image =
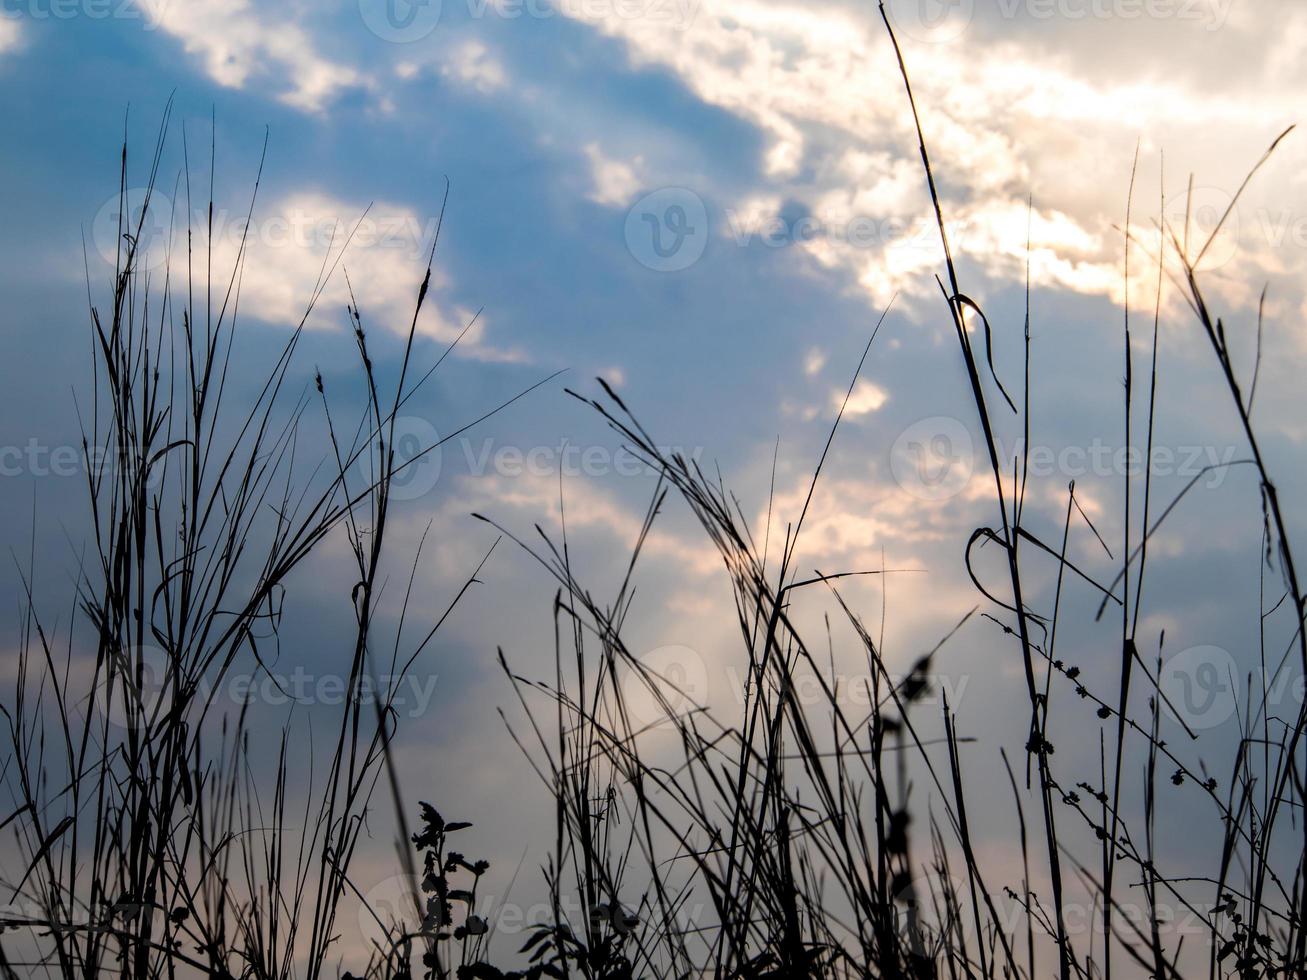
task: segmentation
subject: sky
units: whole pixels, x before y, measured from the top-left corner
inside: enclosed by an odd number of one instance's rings
[[[622,569],[656,480],[566,388],[594,396],[605,377],[660,443],[719,469],[755,526],[781,522],[798,518],[818,456],[873,327],[886,311],[813,498],[798,555],[805,570],[914,569],[849,591],[872,620],[885,614],[886,658],[904,669],[981,601],[961,562],[970,530],[995,519],[991,482],[949,315],[934,280],[943,261],[898,68],[875,5],[757,0],[287,0],[0,0],[0,197],[8,233],[0,238],[0,494],[6,562],[0,586],[15,613],[0,642],[14,649],[26,556],[56,615],[65,613],[85,517],[75,402],[91,376],[86,287],[102,303],[112,275],[120,146],[129,142],[128,187],[142,189],[166,104],[173,100],[154,213],[185,223],[185,156],[206,182],[213,149],[218,268],[232,263],[267,139],[242,286],[238,384],[250,392],[288,335],[343,227],[356,234],[313,314],[291,378],[357,395],[358,367],[345,313],[349,279],[382,369],[394,371],[436,225],[441,226],[431,298],[418,324],[417,358],[431,364],[470,322],[474,324],[400,422],[407,446],[439,439],[545,377],[565,372],[412,469],[398,500],[393,539],[397,576],[431,527],[416,573],[425,612],[436,617],[497,536],[474,511],[520,534],[560,528],[560,497],[580,574],[601,586]],[[1146,655],[1166,659],[1173,690],[1255,668],[1262,539],[1256,480],[1231,462],[1248,455],[1211,352],[1173,282],[1157,280],[1158,217],[1206,238],[1272,140],[1302,116],[1307,10],[1286,0],[891,0],[965,289],[987,311],[998,377],[1019,393],[1029,278],[1033,457],[1028,520],[1051,540],[1060,534],[1068,483],[1116,556],[1122,542],[1124,305],[1131,304],[1137,376],[1151,353],[1153,309],[1160,309],[1156,492],[1164,500],[1213,465],[1156,539],[1141,622]],[[495,709],[513,702],[495,650],[526,674],[550,670],[552,582],[505,541],[418,669],[399,754],[413,795],[478,824],[475,850],[527,880],[539,862],[519,844],[549,835],[550,808]],[[1245,390],[1255,364],[1258,300],[1266,286],[1255,417],[1284,500],[1300,499],[1306,479],[1300,373],[1307,297],[1299,273],[1307,246],[1307,136],[1293,133],[1258,174],[1200,262],[1205,287],[1224,316]],[[706,702],[728,706],[736,696],[728,579],[685,508],[671,507],[647,546],[630,640],[651,658],[685,667]],[[1024,741],[1020,658],[992,623],[975,616],[935,665],[966,730],[1018,753]],[[327,677],[351,587],[335,541],[295,584],[300,620],[281,667]],[[1111,643],[1086,594],[1070,600],[1067,656],[1112,676]],[[1064,764],[1094,772],[1099,720],[1074,702]],[[1229,745],[1239,684],[1198,713],[1213,756]],[[981,850],[1000,867],[1010,860],[1004,797],[977,818],[996,830]],[[362,890],[389,888],[383,814]],[[1072,549],[1100,574],[1117,568],[1081,525]],[[143,249],[156,269],[167,264],[169,221],[160,217]],[[998,772],[997,750],[967,762],[981,785]],[[1021,428],[1006,416],[998,438],[1005,457],[1018,450]],[[1292,715],[1303,691],[1290,683],[1277,696]],[[815,624],[829,608],[817,599],[800,614]],[[859,676],[852,637],[845,636],[850,677]],[[1047,567],[1034,603],[1049,602]],[[1136,239],[1126,276],[1126,227]]]

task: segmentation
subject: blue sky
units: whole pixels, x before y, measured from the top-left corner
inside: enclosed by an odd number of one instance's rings
[[[25,448],[77,445],[73,394],[90,374],[85,284],[103,296],[112,267],[101,256],[125,124],[131,150],[129,186],[141,187],[165,103],[175,99],[159,191],[181,210],[182,134],[205,181],[212,136],[223,231],[214,253],[230,262],[267,129],[270,145],[243,282],[241,356],[251,385],[298,316],[337,228],[370,216],[344,260],[382,367],[393,368],[447,181],[451,190],[418,354],[430,362],[479,310],[476,327],[410,410],[414,437],[446,433],[557,369],[568,373],[444,449],[397,515],[397,569],[429,521],[435,531],[419,577],[438,610],[495,537],[467,515],[479,510],[520,531],[557,526],[561,484],[579,563],[600,581],[621,567],[654,480],[624,471],[614,437],[562,387],[595,393],[594,375],[610,379],[657,439],[719,466],[752,520],[764,515],[774,451],[778,519],[795,519],[829,423],[874,322],[892,302],[810,513],[800,562],[827,571],[888,566],[924,569],[890,584],[887,654],[905,667],[978,601],[960,562],[967,533],[993,514],[972,410],[946,311],[932,279],[940,262],[903,91],[872,5],[705,0],[447,1],[414,7],[361,0],[317,4],[157,0],[3,0],[0,28],[0,192],[8,232],[1,241],[0,446],[6,447],[4,546],[26,553],[35,503],[38,581],[66,585],[82,511],[78,479],[50,474]],[[1132,228],[1152,242],[1161,194],[1174,225],[1192,172],[1199,227],[1225,209],[1244,174],[1302,108],[1307,12],[1291,4],[1220,0],[1033,0],[942,4],[894,2],[968,291],[994,322],[999,373],[1017,390],[1026,261],[1033,277],[1034,439],[1050,460],[1031,482],[1031,510],[1048,535],[1058,534],[1069,478],[1115,552],[1120,541],[1123,234],[1132,161],[1139,154]],[[410,720],[404,759],[414,781],[484,817],[484,853],[511,868],[540,818],[496,804],[530,778],[493,709],[511,698],[492,658],[499,645],[526,670],[547,664],[550,586],[538,571],[502,549],[422,671],[438,680],[428,709]],[[1288,501],[1303,487],[1300,364],[1305,293],[1297,276],[1307,243],[1306,143],[1292,136],[1255,182],[1203,265],[1250,372],[1257,294],[1270,284],[1257,417]],[[1253,478],[1234,470],[1214,476],[1158,539],[1143,620],[1151,653],[1214,645],[1249,669],[1256,626],[1260,515]],[[706,699],[729,703],[731,638],[725,579],[686,515],[674,508],[651,543],[632,631],[649,650],[687,645],[703,663]],[[1158,474],[1159,498],[1179,489],[1196,466],[1245,455],[1211,358],[1173,285],[1163,287],[1158,443],[1174,453]],[[977,619],[941,662],[968,728],[1010,746],[1023,742],[1017,652]],[[357,378],[338,274],[312,318],[295,377],[303,385],[320,366],[329,386],[348,393]],[[313,665],[349,590],[325,559],[301,585],[309,626],[285,656]],[[1157,271],[1135,251],[1136,359],[1147,357]],[[923,481],[911,453],[944,433],[959,462],[943,491]],[[1104,646],[1083,599],[1065,643],[1091,664]],[[1082,560],[1102,571],[1113,567],[1082,533]],[[859,584],[851,593],[875,612],[880,590]],[[9,563],[0,584],[16,604],[18,579]],[[1096,764],[1088,743],[1063,760]],[[982,781],[998,756],[975,762]]]

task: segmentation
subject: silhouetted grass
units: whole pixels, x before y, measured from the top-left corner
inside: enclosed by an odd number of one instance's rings
[[[922,162],[941,236],[946,265],[939,287],[954,328],[992,473],[995,524],[975,530],[966,549],[997,547],[1005,560],[1007,592],[982,589],[980,611],[1013,642],[1021,661],[1029,710],[1025,783],[1038,797],[1038,819],[1028,826],[1020,779],[1008,765],[1022,865],[1020,880],[1000,880],[977,859],[967,802],[980,792],[967,782],[958,718],[943,700],[944,759],[921,733],[934,648],[897,682],[882,660],[881,645],[840,591],[842,575],[801,575],[794,558],[808,505],[785,531],[778,561],[766,551],[775,529],[754,535],[732,493],[693,462],[664,453],[611,388],[590,403],[635,454],[662,475],[639,544],[671,493],[687,503],[717,550],[733,587],[741,659],[749,676],[741,711],[725,718],[687,700],[672,678],[651,673],[623,639],[640,545],[625,579],[601,599],[574,576],[566,538],[522,545],[558,582],[556,682],[543,685],[507,668],[529,715],[531,739],[520,739],[557,803],[558,842],[546,870],[557,910],[566,886],[592,911],[622,910],[554,925],[569,938],[543,955],[561,976],[1111,977],[1113,970],[1161,978],[1187,976],[1204,960],[1212,977],[1304,976],[1302,736],[1307,718],[1277,719],[1265,697],[1247,706],[1232,763],[1213,770],[1189,763],[1159,735],[1161,648],[1149,663],[1137,642],[1149,541],[1197,480],[1159,507],[1150,475],[1124,475],[1118,572],[1108,586],[1067,558],[1072,529],[1086,529],[1112,555],[1069,489],[1060,540],[1045,541],[1024,512],[1029,458],[1002,459],[997,433],[1015,424],[1030,442],[1030,314],[1024,325],[1024,385],[1014,400],[996,374],[992,346],[1003,341],[959,280],[924,130],[918,121]],[[1291,612],[1294,644],[1307,671],[1307,639],[1300,625],[1304,600],[1279,498],[1251,420],[1252,402],[1233,366],[1225,325],[1205,297],[1198,268],[1208,243],[1192,241],[1186,228],[1161,225],[1154,243],[1127,239],[1126,284],[1142,250],[1158,277],[1158,304],[1150,313],[1151,363],[1137,365],[1132,338],[1141,317],[1127,306],[1123,321],[1125,445],[1152,451],[1162,279],[1179,287],[1215,354],[1250,451],[1262,487],[1268,577],[1282,575],[1283,595],[1269,595],[1263,622],[1279,607]],[[1118,621],[1116,686],[1100,691],[1055,652],[1065,589],[1087,589]],[[830,592],[867,659],[871,710],[865,718],[848,716],[823,636],[807,639],[794,624],[793,607],[814,588]],[[1195,807],[1197,796],[1224,826],[1221,853],[1206,867],[1160,867],[1154,847],[1159,806]],[[1096,705],[1102,726],[1099,770],[1088,777],[1058,771],[1053,750],[1064,731],[1053,709],[1058,686]],[[641,679],[679,750],[670,760],[632,717],[626,677]],[[915,755],[939,808],[924,829],[909,800],[908,753]],[[1168,935],[1169,908],[1194,915],[1198,956]],[[1072,893],[1086,896],[1095,912],[1093,929],[1071,928],[1063,914]],[[1056,575],[1052,610],[1032,609],[1030,579],[1046,582],[1051,561]],[[1146,787],[1142,816],[1123,804],[1123,781],[1143,775]],[[1159,771],[1190,792],[1162,803],[1158,794]],[[1146,915],[1125,915],[1122,894],[1142,888]],[[817,704],[795,697],[796,678],[819,679]],[[1035,893],[1032,868],[1050,883],[1051,895]],[[910,107],[918,120],[907,69],[899,57]],[[812,478],[815,488],[831,445],[828,440]],[[709,910],[687,920],[680,911],[699,905]],[[1134,181],[1125,204],[1130,228]]]
[[[95,372],[89,402],[80,405],[93,534],[77,585],[75,616],[61,637],[46,625],[28,588],[12,706],[3,710],[10,746],[3,768],[15,807],[3,820],[27,869],[9,888],[0,970],[6,976],[311,978],[338,975],[340,903],[355,896],[349,872],[379,780],[387,779],[396,811],[404,811],[389,752],[397,721],[394,693],[370,682],[380,673],[402,679],[444,621],[443,615],[419,643],[401,644],[412,580],[391,643],[376,634],[392,480],[423,455],[399,461],[394,450],[395,416],[441,363],[413,381],[410,374],[417,320],[430,286],[431,264],[419,284],[398,377],[388,384],[376,375],[358,305],[348,310],[367,402],[351,432],[336,429],[321,373],[312,392],[288,393],[288,375],[306,323],[349,243],[346,228],[324,262],[317,286],[249,405],[230,395],[245,240],[230,271],[213,270],[213,201],[206,201],[209,228],[194,229],[189,152],[183,174],[188,225],[171,241],[168,265],[152,278],[139,254],[169,130],[171,104],[160,129],[136,226],[119,224],[117,261],[107,305],[90,307]],[[350,544],[354,630],[320,668],[338,671],[346,694],[333,731],[313,733],[308,746],[296,743],[287,719],[259,718],[258,744],[252,746],[248,704],[230,717],[213,697],[240,659],[265,672],[279,642],[289,579],[333,532]],[[305,485],[296,458],[304,413],[320,401],[330,439]],[[127,216],[128,155],[123,145],[119,215]]]

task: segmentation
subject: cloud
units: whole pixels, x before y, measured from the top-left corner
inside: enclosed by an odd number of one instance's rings
[[[213,248],[216,290],[225,290],[232,270],[240,266],[236,284],[241,314],[288,327],[300,323],[310,298],[320,289],[317,306],[305,325],[310,329],[340,327],[346,305],[359,305],[365,328],[407,333],[438,221],[438,214],[422,215],[408,207],[386,202],[363,205],[320,192],[299,192],[261,206],[247,223],[245,213],[215,212]],[[437,263],[417,327],[419,333],[445,343],[453,342],[468,324],[476,321],[458,346],[459,355],[487,361],[525,361],[527,356],[515,348],[500,348],[487,343],[487,321],[451,299],[449,279]],[[169,230],[165,219],[150,241],[142,240],[146,261],[161,269],[167,256]],[[185,213],[172,214],[171,248],[175,251],[184,239]],[[156,194],[151,213],[166,215],[170,205]],[[203,235],[204,216],[197,216],[191,225]],[[106,245],[102,235],[96,242],[103,252]],[[112,259],[112,241],[105,258]]]
[[[589,164],[593,185],[589,198],[596,203],[614,207],[622,207],[629,203],[642,186],[635,168],[642,164],[642,157],[637,157],[630,163],[605,156],[598,144],[592,142],[583,148]]]
[[[830,402],[832,409],[836,412],[844,405],[845,417],[856,418],[877,411],[885,404],[889,396],[882,388],[866,380],[859,380],[849,394],[847,403],[845,403],[845,392],[841,390],[832,391]]]
[[[570,447],[578,451],[559,459],[557,444],[535,446],[484,444],[472,437],[442,446],[442,468],[469,470],[454,477],[456,488],[431,518],[435,526],[450,530],[445,540],[457,539],[456,528],[466,523],[469,512],[483,513],[512,531],[538,524],[553,538],[560,538],[565,507],[566,531],[577,554],[597,556],[610,563],[609,572],[624,572],[633,547],[640,541],[647,501],[632,505],[603,483],[621,472],[612,468],[618,458],[608,447]],[[642,544],[643,562],[659,561],[679,575],[697,581],[720,573],[723,564],[718,552],[695,525],[683,533],[665,519],[657,522]],[[451,557],[446,572],[452,577],[474,560],[474,548]],[[588,452],[602,461],[603,473],[572,473],[577,460],[586,460]],[[590,545],[576,543],[579,535],[594,535]],[[636,477],[652,488],[651,476],[643,474]],[[531,535],[532,546],[540,544],[538,535]]]
[[[353,67],[337,63],[320,54],[311,36],[294,22],[283,19],[273,20],[256,11],[249,0],[190,0],[160,4],[153,14],[158,28],[181,41],[186,52],[201,58],[206,72],[216,83],[229,88],[243,88],[252,81],[272,78],[282,87],[277,97],[283,102],[302,111],[319,112],[342,90],[354,86],[370,87],[372,83]]]
[[[0,55],[17,50],[21,44],[22,36],[19,21],[9,18],[0,18]]]
[[[444,77],[452,79],[482,94],[489,94],[504,87],[508,80],[504,67],[489,51],[485,45],[477,41],[468,41],[455,48],[450,54],[441,70]]]
[[[1177,178],[1168,191],[1174,201],[1188,160],[1228,195],[1266,142],[1298,109],[1291,85],[1262,86],[1251,99],[1246,90],[1258,79],[1292,72],[1307,27],[1307,15],[1287,8],[1277,18],[1253,19],[1234,9],[1217,23],[1142,24],[1146,30],[1170,28],[1182,46],[1201,39],[1239,50],[1261,44],[1265,68],[1242,68],[1240,84],[1212,92],[1194,72],[1175,71],[1159,76],[1137,59],[1116,58],[1110,73],[1085,71],[1083,44],[1053,20],[1034,25],[1044,34],[1022,34],[1006,21],[991,43],[974,44],[986,14],[951,44],[918,44],[910,34],[902,38],[942,188],[955,251],[1000,282],[1024,279],[1027,258],[1035,283],[1122,301],[1126,291],[1122,273],[1124,192],[1135,142],[1143,153],[1141,184],[1154,182],[1164,147]],[[726,110],[764,132],[757,183],[732,180],[724,210],[768,204],[776,215],[793,206],[814,216],[817,232],[795,241],[814,267],[844,275],[850,289],[882,308],[894,294],[933,299],[932,275],[942,261],[897,68],[879,19],[865,11],[760,0],[705,0],[690,7],[657,4],[636,17],[619,4],[561,4],[557,10],[623,42],[632,67],[669,70],[703,103]],[[389,109],[395,105],[377,78],[320,52],[339,48],[247,0],[161,4],[153,16],[163,31],[180,39],[218,84],[240,88],[270,79],[279,100],[305,111],[322,113],[343,90],[362,86]],[[1237,303],[1256,297],[1246,280],[1284,273],[1286,249],[1299,258],[1307,248],[1276,231],[1274,198],[1249,198],[1256,219],[1213,287]],[[411,81],[425,68],[485,96],[509,85],[509,69],[480,39],[433,48],[394,66],[393,78]],[[595,140],[584,145],[595,202],[619,208],[649,181],[643,158],[613,158]],[[1141,191],[1135,229],[1150,235],[1155,189]],[[1150,307],[1152,287],[1136,274],[1131,299]],[[1034,193],[1032,251],[1026,256],[1026,204]],[[1213,128],[1228,134],[1217,147],[1209,139]]]
[[[1122,226],[1134,146],[1142,150],[1135,224],[1154,237],[1163,148],[1174,202],[1191,166],[1229,195],[1272,137],[1299,111],[1291,86],[1265,81],[1249,68],[1241,86],[1214,93],[1190,72],[1155,75],[1156,59],[1119,58],[1104,72],[1100,50],[1093,77],[1056,44],[1043,45],[1007,25],[991,43],[975,44],[977,24],[953,44],[925,44],[902,38],[951,227],[957,225],[955,252],[1001,282],[1025,279],[1027,201],[1033,193],[1031,274],[1036,283],[1119,301],[1125,297]],[[817,232],[795,241],[818,267],[842,273],[878,307],[896,293],[926,296],[942,260],[898,69],[879,18],[860,11],[749,0],[704,0],[689,31],[664,18],[622,16],[608,5],[565,5],[564,12],[623,42],[633,68],[669,71],[702,101],[758,126],[764,135],[755,186],[733,182],[722,208],[796,207],[813,216]],[[1164,25],[1187,39],[1234,48],[1262,41],[1270,62],[1288,70],[1307,32],[1307,14],[1287,10],[1254,26],[1240,22]],[[1281,270],[1273,234],[1245,227],[1239,250],[1213,286],[1238,303],[1250,297],[1237,283]],[[1153,285],[1136,274],[1131,298],[1151,308]],[[1275,206],[1274,192],[1254,189],[1245,203],[1249,210]],[[1286,174],[1301,166],[1303,150],[1286,148]],[[1038,24],[1054,41],[1068,32]]]
[[[1170,200],[1179,200],[1187,162],[1228,197],[1267,141],[1298,109],[1288,86],[1274,85],[1251,99],[1241,90],[1208,91],[1193,75],[1177,71],[1158,77],[1129,59],[1090,79],[1077,60],[1083,55],[1074,39],[1065,51],[1006,28],[992,43],[968,44],[979,24],[953,44],[921,44],[906,36],[905,50],[941,185],[954,253],[997,281],[1023,281],[1028,261],[1035,284],[1123,301],[1124,198],[1134,144],[1141,146],[1140,188],[1132,231],[1155,236],[1157,175],[1166,148]],[[898,293],[911,302],[935,299],[932,275],[943,259],[896,64],[878,17],[838,7],[812,8],[763,0],[703,0],[689,26],[662,4],[635,17],[613,4],[563,4],[557,10],[623,42],[632,67],[671,71],[699,100],[757,126],[764,135],[755,181],[732,180],[717,203],[737,236],[741,210],[746,230],[798,211],[810,223],[789,242],[819,270],[835,273],[879,309]],[[395,105],[377,78],[319,52],[338,48],[244,0],[231,5],[201,0],[159,7],[157,24],[199,57],[216,82],[235,88],[270,79],[279,99],[304,111],[321,112],[345,89],[362,86],[389,108]],[[1253,188],[1239,246],[1215,268],[1221,274],[1210,287],[1234,303],[1251,302],[1260,287],[1244,284],[1273,274],[1287,280],[1285,252],[1299,259],[1307,248],[1283,228],[1284,202]],[[430,47],[393,67],[392,81],[410,81],[426,70],[485,96],[505,90],[511,77],[500,57],[479,39]],[[642,157],[610,157],[598,140],[582,141],[594,202],[618,208],[655,179]],[[1307,15],[1285,10],[1275,33],[1234,15],[1218,32],[1198,24],[1206,41],[1247,47],[1262,30],[1267,62],[1287,72],[1307,27]],[[1155,285],[1136,272],[1130,300],[1150,308]],[[1216,127],[1229,136],[1213,148],[1209,133]],[[1027,206],[1032,197],[1030,251],[1027,256]],[[663,159],[663,179],[683,168]],[[1173,289],[1163,297],[1170,310],[1180,308]],[[698,188],[710,193],[715,179],[703,174]],[[1302,164],[1304,151],[1290,148],[1291,162]]]

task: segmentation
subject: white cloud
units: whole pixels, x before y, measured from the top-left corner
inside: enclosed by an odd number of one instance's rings
[[[220,85],[241,89],[253,80],[261,80],[270,74],[285,76],[279,100],[308,112],[319,112],[344,88],[372,83],[352,67],[337,63],[320,54],[308,32],[287,19],[273,21],[255,11],[249,0],[190,0],[161,4],[152,13],[157,28],[179,39],[187,53],[199,56],[209,76]]]
[[[438,77],[459,87],[487,96],[506,87],[510,81],[508,72],[501,59],[485,44],[477,40],[467,40],[456,44],[422,46],[421,50],[409,53],[410,57],[395,63],[392,68],[393,76],[403,82],[411,82],[427,77]],[[389,113],[395,106],[388,96],[382,96],[382,108]]]
[[[849,394],[847,404],[845,402],[846,391],[836,390],[831,393],[831,407],[836,413],[844,404],[844,415],[849,418],[856,418],[879,410],[888,401],[888,394],[880,387],[866,380],[859,380]]]
[[[1133,148],[1143,135],[1136,222],[1147,231],[1164,148],[1168,180],[1182,188],[1189,167],[1231,193],[1269,140],[1299,111],[1296,88],[1268,74],[1253,98],[1237,88],[1213,91],[1181,72],[1160,75],[1126,55],[1091,77],[1055,44],[1043,51],[1035,41],[970,44],[968,34],[954,44],[919,44],[905,37],[905,51],[950,221],[978,231],[957,241],[956,252],[1002,280],[1024,279],[1027,197],[1034,193],[1032,273],[1038,283],[1122,300],[1122,224]],[[823,232],[799,245],[818,266],[842,271],[880,307],[894,294],[931,295],[941,259],[901,81],[879,17],[758,0],[703,0],[692,30],[682,32],[668,18],[620,16],[606,6],[566,5],[564,11],[625,42],[632,66],[669,69],[700,99],[758,126],[766,137],[758,162],[763,185],[732,190],[741,200],[720,202],[727,212],[764,200],[796,202],[818,216]],[[1264,43],[1271,65],[1290,66],[1307,32],[1307,13],[1284,9],[1257,38],[1232,22],[1218,36],[1204,30],[1205,43]],[[1246,237],[1218,287],[1235,301],[1246,297],[1236,283],[1283,267],[1264,234]],[[872,229],[867,241],[850,241],[849,222],[856,219]],[[1292,149],[1285,175],[1302,166],[1303,150]],[[1151,307],[1151,287],[1135,276],[1142,304]]]
[[[322,274],[334,269],[307,324],[309,328],[336,328],[342,324],[346,305],[351,303],[350,282],[366,328],[408,332],[438,216],[422,216],[410,208],[381,201],[368,207],[320,193],[302,192],[259,207],[246,235],[244,214],[220,214],[215,225],[214,268],[222,271],[214,288],[224,288],[245,239],[238,283],[241,313],[269,322],[289,326],[298,324]],[[452,342],[475,315],[448,299],[449,281],[438,265],[433,268],[431,287],[418,322],[418,332],[442,342]],[[487,322],[482,316],[458,345],[461,356],[494,361],[526,360],[521,350],[496,348],[486,342]],[[184,217],[175,217],[174,249]]]
[[[489,472],[459,476],[460,488],[434,518],[438,525],[447,521],[453,526],[466,520],[469,510],[490,515],[510,529],[521,524],[541,523],[551,535],[560,531],[564,507],[568,535],[587,530],[612,547],[606,554],[617,554],[623,563],[629,558],[630,550],[641,539],[645,503],[630,505],[601,483],[618,472],[597,472],[616,458],[610,446],[572,447],[578,460],[594,449],[602,462],[593,473],[563,472],[564,481],[560,488],[559,467],[566,468],[564,460],[555,456],[556,445],[533,447],[506,447],[523,451],[511,468],[497,473],[492,461]],[[679,574],[700,577],[718,574],[723,566],[719,553],[694,525],[681,534],[672,529],[669,519],[657,522],[642,544],[645,557],[667,561]],[[445,449],[444,464],[452,468],[473,462],[459,457],[476,450],[456,442]]]
[[[504,87],[508,83],[507,74],[501,62],[494,57],[484,45],[476,41],[469,41],[454,49],[448,56],[441,70],[443,76],[454,80],[483,94],[488,94]]]
[[[597,143],[590,143],[583,148],[589,162],[593,186],[589,196],[591,200],[607,206],[620,207],[629,203],[642,185],[635,169],[643,162],[639,156],[629,163],[605,156]]]
[[[754,527],[764,527],[770,510],[773,529],[795,519],[807,508],[795,559],[801,576],[818,570],[825,574],[886,568],[899,570],[890,579],[897,619],[933,625],[955,619],[975,602],[973,589],[961,573],[951,549],[974,521],[977,508],[987,503],[990,490],[980,478],[945,506],[924,504],[898,486],[874,464],[841,474],[823,474],[809,502],[810,473],[800,474],[778,486],[774,499],[756,516]],[[841,590],[854,588],[854,579],[841,584]]]
[[[8,53],[17,49],[21,42],[20,24],[17,20],[9,18],[0,18],[0,54]]]

